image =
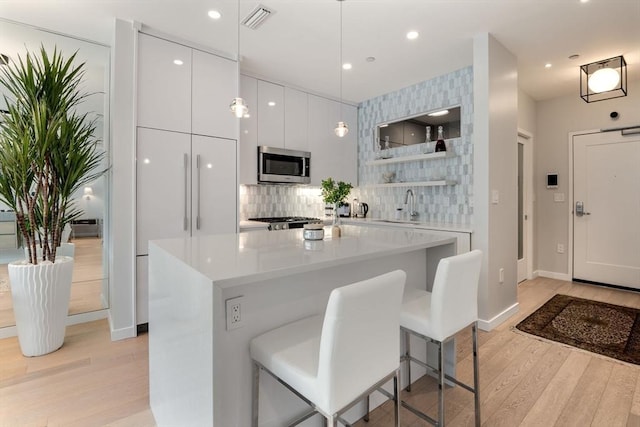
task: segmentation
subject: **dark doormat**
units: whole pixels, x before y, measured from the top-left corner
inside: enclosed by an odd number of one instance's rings
[[[579,298],[565,295],[557,294],[532,314],[518,324],[516,328],[527,333],[630,363],[640,365],[640,310],[632,308]]]

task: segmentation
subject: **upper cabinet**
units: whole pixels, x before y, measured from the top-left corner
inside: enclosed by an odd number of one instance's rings
[[[295,89],[242,75],[240,93],[249,106],[249,117],[240,119],[240,184],[257,184],[257,146],[262,145],[311,152],[311,185],[320,185],[322,179],[330,177],[357,185],[357,108]],[[333,130],[339,120],[346,121],[350,129],[349,133],[343,138],[338,138]]]
[[[267,146],[284,148],[284,133],[285,113],[284,108],[285,104],[284,95],[284,87],[276,84],[261,80],[257,81],[257,112],[258,134],[258,144]]]
[[[331,100],[313,95],[309,95],[308,121],[309,125],[309,150],[312,154],[311,159],[311,185],[320,185],[322,180],[331,177],[335,180],[348,182],[356,186],[357,182],[357,108]],[[337,137],[334,130],[339,121],[345,121],[349,127],[349,133],[343,138]]]
[[[229,107],[231,100],[237,96],[237,68],[236,63],[227,59],[211,54],[197,50],[193,50],[192,93],[192,133],[200,135],[206,135],[232,139],[237,139],[237,118],[230,112]]]
[[[237,139],[237,120],[228,109],[232,99],[237,96],[237,71],[236,62],[176,43],[141,33],[139,37],[138,86],[138,126],[143,127],[233,139]]]
[[[308,93],[291,88],[285,86],[284,123],[284,147],[288,149],[292,149],[304,151],[308,151]]]
[[[182,45],[144,34],[140,34],[139,39],[138,82],[138,126],[160,129],[187,132],[191,132],[191,84],[192,62],[192,49]]]

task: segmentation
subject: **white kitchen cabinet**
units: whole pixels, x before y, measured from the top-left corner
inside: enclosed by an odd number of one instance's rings
[[[285,86],[284,95],[284,147],[288,149],[308,151],[308,93],[291,88]]]
[[[191,88],[192,94],[192,125],[191,132],[195,134],[213,136],[232,139],[237,139],[238,119],[229,111],[229,105],[233,98],[237,97],[237,66],[235,62],[218,56],[197,50],[193,50],[192,57],[192,84]]]
[[[236,152],[236,141],[225,139],[193,135],[191,149],[191,163],[192,203],[191,210],[192,214],[191,235],[205,235],[225,233],[235,233],[237,229],[238,219],[236,215],[237,209]]]
[[[242,97],[249,107],[249,117],[240,118],[239,155],[240,159],[239,166],[239,183],[248,185],[257,184],[257,148],[258,144],[257,103],[257,79],[247,76],[241,75],[240,80],[240,92]]]
[[[152,239],[187,237],[191,235],[221,233],[225,232],[232,233],[236,231],[237,184],[235,171],[236,161],[236,141],[151,129],[139,128],[137,146],[137,225],[137,255],[146,255],[148,250],[148,241]]]
[[[186,132],[191,132],[191,91],[192,49],[182,45],[141,33],[139,37],[138,56],[138,126]]]
[[[285,120],[284,105],[284,87],[276,84],[261,80],[258,80],[257,87],[258,91],[257,102],[258,144],[273,147],[284,148],[284,124]]]
[[[341,115],[341,103],[313,95],[308,95],[309,150],[311,154],[311,185],[319,186],[322,180],[331,177],[335,180],[349,182],[355,186],[357,185],[357,108],[343,103]],[[334,131],[337,124],[341,120],[346,122],[349,127],[349,133],[343,138],[337,137]]]
[[[136,324],[148,323],[148,275],[148,240],[236,232],[237,224],[236,141],[226,139],[144,128],[138,128],[137,153],[136,226],[137,230],[136,267]]]

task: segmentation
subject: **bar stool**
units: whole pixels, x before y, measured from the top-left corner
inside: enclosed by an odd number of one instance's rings
[[[405,271],[397,270],[379,276],[335,289],[331,292],[324,316],[319,315],[306,318],[267,332],[253,339],[250,344],[250,352],[253,362],[252,427],[258,427],[259,403],[259,385],[260,371],[267,372],[312,407],[310,411],[289,425],[296,425],[317,413],[323,415],[327,426],[337,426],[339,422],[346,424],[339,416],[377,389],[395,402],[395,425],[399,427],[399,400],[398,379],[400,360],[400,339],[399,316],[406,275]],[[389,393],[379,387],[394,379],[394,393]]]
[[[479,399],[477,325],[478,316],[477,303],[478,285],[482,259],[482,251],[475,250],[470,252],[442,259],[438,264],[431,293],[415,289],[407,289],[404,294],[400,320],[401,329],[404,333],[405,349],[402,359],[407,362],[409,381],[407,391],[411,391],[411,365],[412,361],[438,375],[439,382],[438,399],[438,420],[434,419],[403,401],[402,405],[419,417],[435,426],[444,427],[444,395],[445,379],[459,385],[474,394],[475,414],[475,426],[480,427],[480,404]],[[472,327],[474,382],[473,388],[444,373],[444,344],[454,338],[455,334],[469,326]],[[410,355],[410,334],[434,343],[438,345],[438,365],[437,370]]]

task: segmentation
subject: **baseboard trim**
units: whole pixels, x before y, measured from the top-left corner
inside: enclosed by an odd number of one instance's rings
[[[570,275],[566,273],[560,273],[541,270],[536,270],[533,275],[537,275],[539,277],[551,278],[553,279],[565,281],[571,281],[572,279]]]
[[[511,306],[506,309],[502,312],[492,318],[488,320],[480,319],[478,321],[478,326],[480,330],[486,331],[490,331],[494,329],[519,311],[519,303],[516,302]]]
[[[111,341],[117,341],[130,338],[133,338],[137,336],[137,329],[135,326],[117,329],[114,329],[112,320],[109,314],[109,323],[111,334]]]
[[[17,336],[17,331],[16,326],[7,326],[9,327],[4,327],[0,328],[0,339],[3,339]]]

